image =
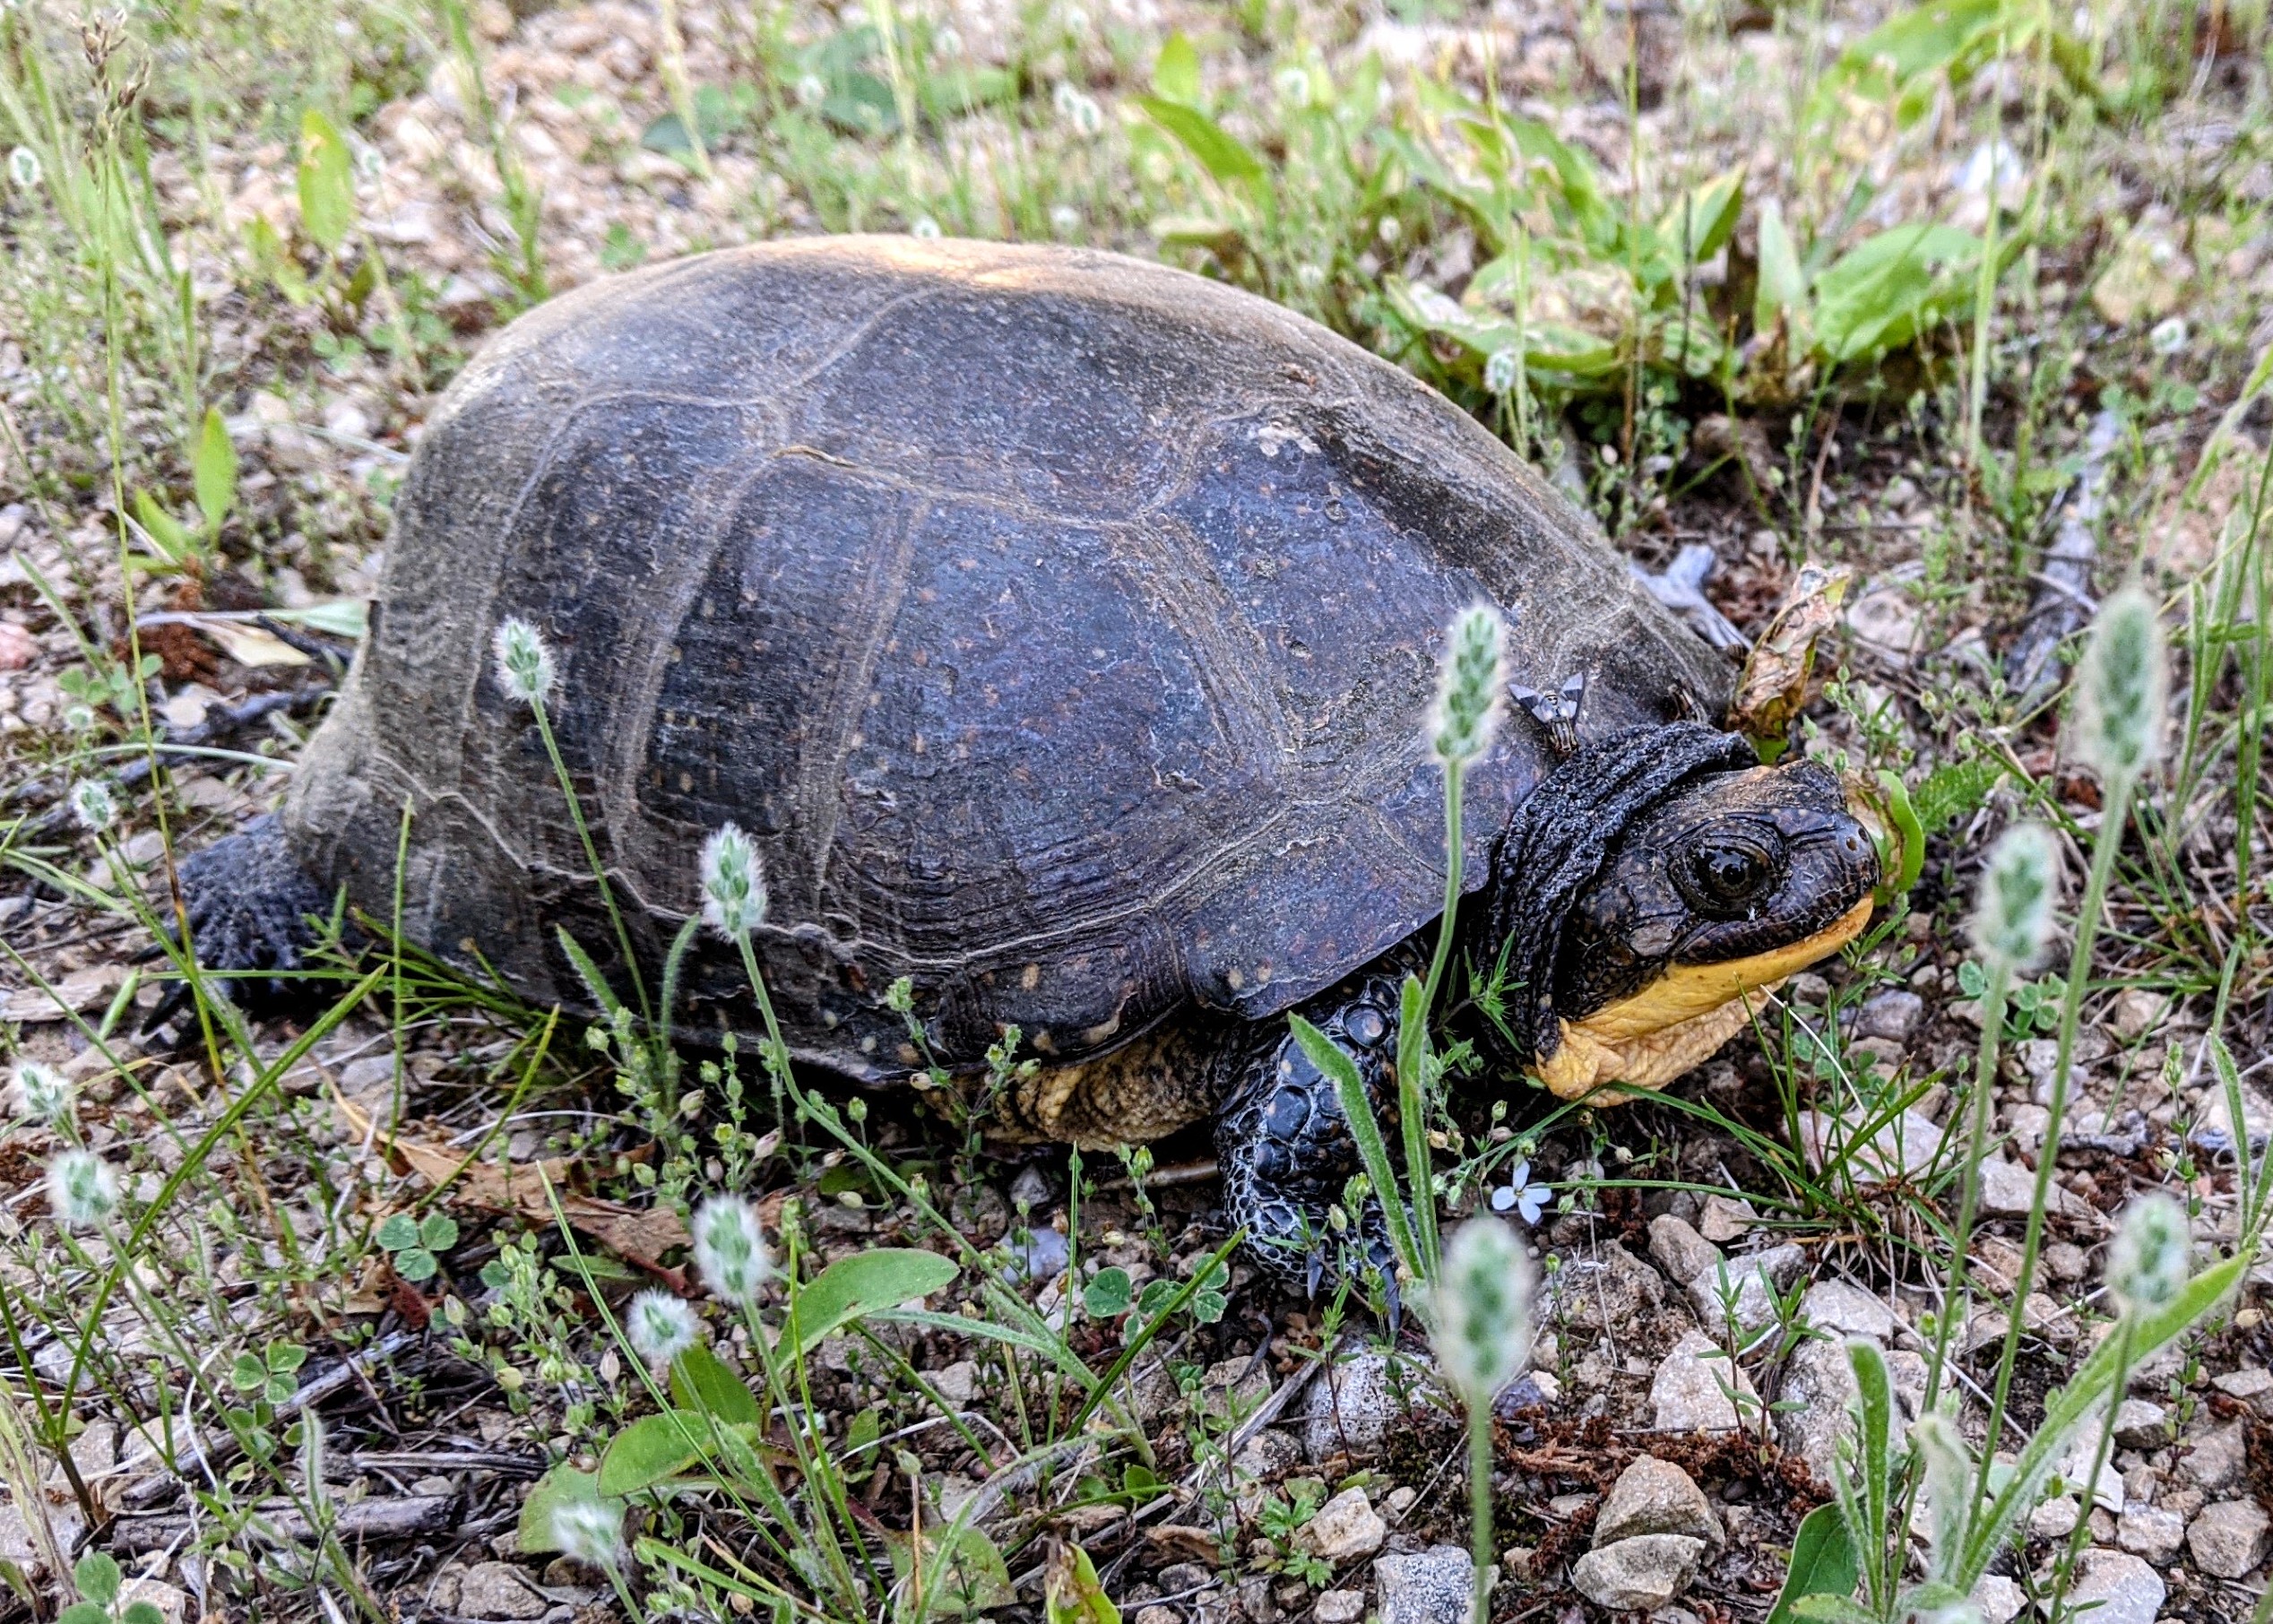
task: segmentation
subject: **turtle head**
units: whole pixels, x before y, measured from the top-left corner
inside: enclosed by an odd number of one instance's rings
[[[1634,814],[1607,848],[1595,875],[1573,894],[1552,958],[1551,1032],[1540,1031],[1534,1069],[1558,1096],[1580,1098],[1613,1081],[1641,1088],[1660,1087],[1699,1063],[1747,1023],[1758,1000],[1746,998],[1839,949],[1866,925],[1880,870],[1871,839],[1846,806],[1837,776],[1819,764],[1717,771],[1689,778]]]

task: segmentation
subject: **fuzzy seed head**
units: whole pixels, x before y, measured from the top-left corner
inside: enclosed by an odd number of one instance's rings
[[[565,1499],[554,1510],[551,1525],[555,1542],[564,1554],[588,1566],[606,1569],[618,1568],[623,1557],[621,1513],[597,1499]]]
[[[772,1270],[757,1212],[748,1201],[738,1196],[714,1196],[696,1212],[693,1227],[695,1260],[701,1281],[721,1300],[741,1307],[750,1304]]]
[[[916,216],[910,227],[910,236],[920,240],[937,240],[943,235],[942,229],[937,220],[928,214]]]
[[[1502,664],[1503,624],[1496,609],[1479,603],[1462,612],[1448,628],[1447,653],[1441,668],[1438,700],[1429,725],[1432,748],[1445,764],[1464,766],[1484,753],[1496,726],[1504,685]]]
[[[635,1352],[653,1369],[665,1369],[696,1343],[698,1325],[693,1308],[676,1295],[659,1290],[646,1290],[633,1297],[626,1313],[626,1334]]]
[[[1080,136],[1093,136],[1102,129],[1103,119],[1102,109],[1097,100],[1069,82],[1060,82],[1053,93],[1053,102],[1059,113]]]
[[[2104,600],[2078,672],[2073,720],[2074,747],[2079,756],[2110,779],[2133,780],[2152,766],[2159,756],[2168,692],[2168,669],[2164,633],[2154,602],[2136,588],[2126,587]]]
[[[59,1222],[71,1229],[87,1229],[103,1224],[117,1211],[120,1196],[118,1179],[111,1165],[91,1152],[73,1149],[60,1153],[49,1164],[47,1182],[49,1205]]]
[[[1507,1224],[1495,1218],[1478,1217],[1468,1222],[1453,1237],[1443,1257],[1441,1278],[1428,1292],[1427,1306],[1433,1330],[1431,1340],[1442,1369],[1470,1406],[1488,1405],[1493,1395],[1520,1372],[1530,1348],[1530,1308],[1533,1292],[1533,1267],[1523,1243]]]
[[[2049,938],[2061,870],[2060,850],[2049,832],[2035,823],[2019,823],[2008,829],[1991,851],[1982,877],[1972,927],[1973,938],[1983,957],[2015,972],[2027,970],[2038,959]]]
[[[726,823],[705,840],[700,860],[704,920],[715,932],[730,940],[742,937],[764,920],[767,905],[762,863],[753,842],[735,823]]]
[[[30,191],[39,186],[42,176],[41,163],[36,153],[26,146],[16,146],[9,154],[8,165],[12,180],[20,190]]]
[[[1505,395],[1513,390],[1517,378],[1518,360],[1513,350],[1499,350],[1491,353],[1487,360],[1484,371],[1484,380],[1487,390],[1497,395]]]
[[[2183,1289],[2189,1277],[2191,1240],[2187,1215],[2173,1198],[2152,1191],[2137,1197],[2125,1208],[2109,1253],[2105,1281],[2111,1293],[2126,1309],[2145,1311],[2167,1304]]]
[[[9,1105],[16,1117],[58,1127],[71,1117],[74,1093],[69,1081],[53,1068],[35,1061],[19,1060],[11,1067],[7,1090]]]
[[[498,683],[514,700],[532,707],[547,703],[558,679],[553,655],[538,629],[526,619],[512,616],[500,624],[493,642]]]
[[[84,828],[98,833],[107,830],[116,820],[117,811],[115,799],[108,787],[98,780],[80,780],[73,785],[69,799],[74,816]]]

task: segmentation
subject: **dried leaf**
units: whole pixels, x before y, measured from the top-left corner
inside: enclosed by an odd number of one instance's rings
[[[1782,742],[1803,705],[1818,640],[1837,622],[1840,607],[1853,576],[1849,570],[1810,562],[1801,567],[1767,627],[1751,651],[1730,709],[1729,726],[1757,740]]]
[[[287,644],[262,627],[238,621],[198,616],[189,618],[187,622],[220,646],[230,659],[246,667],[304,666],[312,663],[310,656]]]

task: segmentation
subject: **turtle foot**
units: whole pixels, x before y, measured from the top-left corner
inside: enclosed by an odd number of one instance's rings
[[[309,919],[330,914],[333,899],[298,865],[275,817],[265,816],[183,860],[178,874],[194,949],[201,969],[217,973],[216,985],[243,1006],[286,1006],[308,1000],[305,981],[260,972],[299,971],[322,934]]]

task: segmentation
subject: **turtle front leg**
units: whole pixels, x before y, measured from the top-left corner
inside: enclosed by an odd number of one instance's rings
[[[307,920],[329,914],[333,900],[301,868],[273,816],[255,819],[241,831],[186,858],[178,868],[194,952],[202,969],[222,972],[229,979],[214,982],[242,1005],[271,1005],[293,1001],[298,984],[247,972],[298,971],[320,934]]]
[[[1324,1280],[1341,1272],[1344,1240],[1330,1225],[1328,1212],[1361,1164],[1335,1085],[1311,1063],[1286,1025],[1275,1023],[1227,1045],[1218,1062],[1226,1087],[1215,1132],[1225,1207],[1232,1222],[1244,1230],[1249,1257],[1280,1284],[1314,1297]],[[1393,1097],[1397,1004],[1393,978],[1369,974],[1312,1000],[1300,1011],[1353,1057],[1377,1105]],[[1377,1201],[1357,1218],[1356,1233],[1346,1238],[1361,1264],[1378,1268],[1396,1304],[1396,1261]]]

